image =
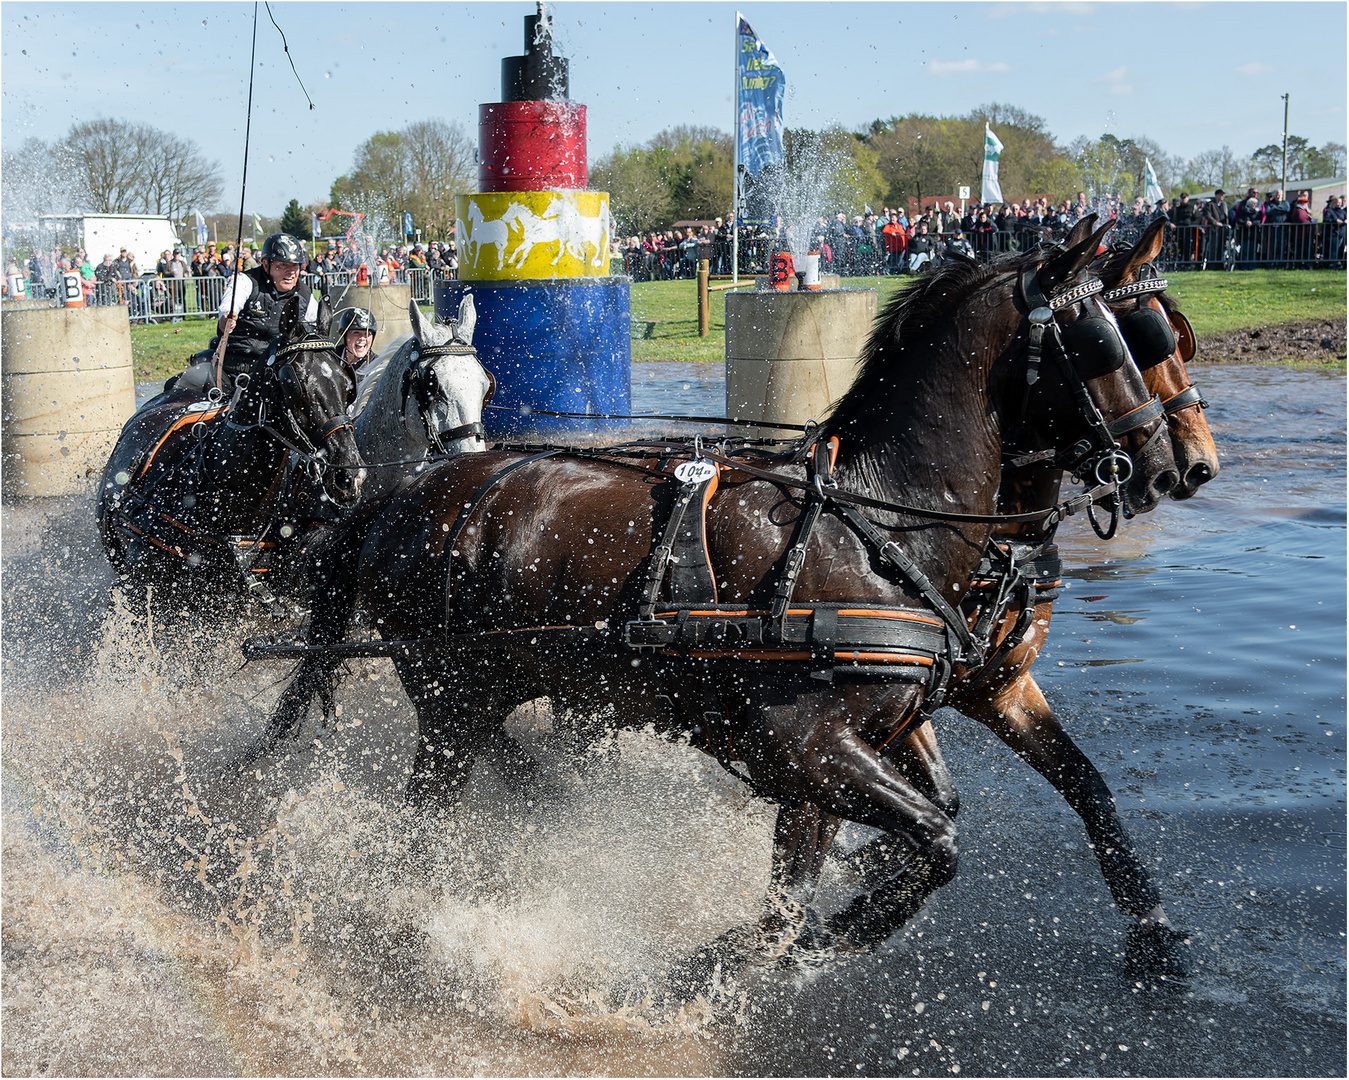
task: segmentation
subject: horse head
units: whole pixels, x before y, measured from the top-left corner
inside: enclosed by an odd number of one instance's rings
[[[481,452],[485,447],[482,411],[496,390],[495,379],[479,361],[471,342],[477,316],[472,296],[464,296],[457,317],[441,325],[424,317],[414,300],[408,308],[418,350],[403,375],[403,400],[404,422],[411,435],[430,444],[437,454]]]
[[[1088,270],[1114,220],[1093,231],[1095,216],[1090,214],[1071,231],[1065,246],[1051,249],[1047,258],[1024,260],[1018,273],[1017,289],[1029,320],[1027,357],[1022,382],[1022,431],[1033,429],[1051,446],[1058,448],[1060,461],[1088,484],[1113,478],[1119,482],[1126,515],[1149,511],[1180,481],[1169,440],[1161,437],[1166,428],[1162,407],[1148,387],[1110,308],[1099,297],[1105,285]],[[1058,371],[1046,381],[1041,378],[1047,366]]]
[[[343,508],[357,501],[366,474],[356,445],[350,413],[356,394],[356,375],[329,337],[332,313],[326,296],[320,302],[314,331],[303,322],[299,295],[287,299],[280,320],[280,332],[267,365],[262,395],[264,414],[274,405],[276,414],[267,416],[266,424],[294,449],[319,477],[326,497]]]
[[[1136,244],[1118,246],[1099,261],[1097,272],[1106,288],[1102,295],[1119,321],[1122,334],[1149,390],[1158,396],[1164,409],[1180,480],[1168,493],[1176,500],[1190,498],[1201,485],[1214,478],[1219,470],[1217,450],[1203,411],[1206,403],[1192,384],[1185,364],[1196,354],[1195,338],[1188,320],[1165,292],[1167,284],[1152,264],[1162,247],[1165,222],[1158,218],[1144,232]]]

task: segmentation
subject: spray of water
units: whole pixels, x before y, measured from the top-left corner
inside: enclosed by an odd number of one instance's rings
[[[434,815],[411,810],[402,796],[416,743],[415,717],[387,661],[353,663],[338,717],[325,727],[313,716],[299,741],[242,772],[234,763],[274,701],[282,671],[260,664],[240,669],[236,641],[262,629],[248,621],[194,632],[189,620],[144,625],[120,601],[105,609],[106,573],[88,555],[96,546],[81,506],[64,521],[6,522],[6,610],[23,612],[5,626],[4,786],[6,1069],[18,1072],[437,1072],[718,1072],[710,1007],[614,996],[635,977],[659,987],[661,970],[719,933],[754,919],[766,883],[772,812],[704,756],[648,733],[617,734],[583,754],[554,734],[547,701],[516,711],[511,728],[543,764],[546,793],[527,801],[480,765],[458,804]],[[71,538],[64,555],[44,543],[53,533]]]

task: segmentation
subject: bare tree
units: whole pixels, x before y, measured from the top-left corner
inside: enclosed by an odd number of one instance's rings
[[[218,163],[207,160],[194,142],[151,126],[113,119],[100,119],[75,124],[54,152],[67,159],[74,179],[74,199],[83,209],[97,213],[144,213],[165,215],[176,221],[192,207],[208,207],[219,198],[222,190]]]
[[[142,126],[111,119],[101,119],[74,124],[62,145],[72,156],[84,208],[97,213],[130,213],[138,198],[146,177],[144,162],[141,157]]]
[[[175,221],[180,220],[190,209],[210,207],[221,197],[220,163],[207,160],[194,142],[157,129],[148,128],[142,144],[145,164],[145,178],[142,190],[141,207],[148,213],[167,215]]]
[[[411,191],[402,208],[413,214],[414,222],[435,236],[447,237],[455,218],[454,198],[457,193],[474,190],[476,183],[472,143],[460,124],[449,124],[442,120],[427,120],[410,124],[403,131],[403,147],[408,159]]]

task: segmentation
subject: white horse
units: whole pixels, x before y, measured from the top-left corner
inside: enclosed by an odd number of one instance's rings
[[[457,318],[442,326],[424,317],[414,300],[408,309],[415,334],[387,352],[362,383],[354,425],[357,444],[363,461],[369,463],[363,501],[379,499],[428,466],[430,457],[480,452],[486,448],[482,425],[483,406],[495,390],[495,380],[479,361],[471,345],[476,313],[472,296],[464,296]]]
[[[476,202],[470,201],[468,215],[464,222],[464,260],[466,265],[477,267],[482,247],[493,246],[497,248],[498,260],[497,271],[503,270],[506,250],[509,238],[509,224],[503,219],[486,220]]]

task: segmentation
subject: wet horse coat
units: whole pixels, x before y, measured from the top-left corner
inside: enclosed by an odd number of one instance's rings
[[[328,502],[338,506],[352,505],[359,496],[364,474],[348,411],[355,397],[355,377],[327,337],[330,311],[326,302],[320,304],[317,332],[306,330],[297,297],[286,303],[273,355],[256,379],[237,379],[234,398],[197,400],[194,394],[170,393],[145,405],[124,427],[101,477],[95,511],[107,556],[125,580],[140,584],[191,588],[200,594],[218,590],[241,572],[250,591],[269,596],[265,583],[270,557],[294,530],[278,518],[279,497],[288,454],[297,449]]]
[[[878,751],[914,716],[937,681],[911,672],[891,677],[840,656],[805,662],[721,662],[682,645],[638,653],[621,647],[621,627],[638,613],[653,547],[660,541],[676,495],[667,470],[589,456],[487,453],[440,464],[395,496],[365,532],[350,531],[314,623],[318,641],[339,641],[357,591],[385,637],[421,643],[394,660],[419,716],[420,746],[408,794],[423,802],[451,793],[478,752],[501,749],[501,722],[514,705],[547,694],[558,708],[590,709],[622,702],[622,723],[690,733],[705,748],[742,763],[756,790],[791,807],[805,804],[884,830],[908,851],[904,871],[833,918],[828,933],[845,948],[871,948],[899,926],[956,870],[956,835],[952,820]],[[853,608],[931,622],[935,609],[959,604],[987,543],[1000,473],[1004,427],[1014,420],[1053,446],[1066,447],[1151,400],[1115,332],[1118,365],[1105,364],[1076,397],[1064,357],[1048,358],[1028,394],[1027,365],[1033,328],[1020,292],[1028,276],[1050,295],[1070,293],[1061,320],[1113,323],[1087,296],[1096,283],[1083,274],[1099,235],[1066,252],[944,268],[891,305],[873,332],[860,378],[823,428],[838,439],[834,499],[861,492],[875,503],[867,526],[883,543],[831,506],[814,521],[812,558],[799,568],[793,604],[816,614]],[[753,612],[770,610],[809,499],[798,490],[815,482],[806,468],[770,461],[782,481],[766,480],[747,465],[723,467],[705,512],[706,546],[720,609]],[[1147,510],[1176,479],[1171,455],[1156,418],[1120,439],[1136,458],[1125,496],[1134,511]],[[780,850],[762,932],[775,935],[798,876]]]

